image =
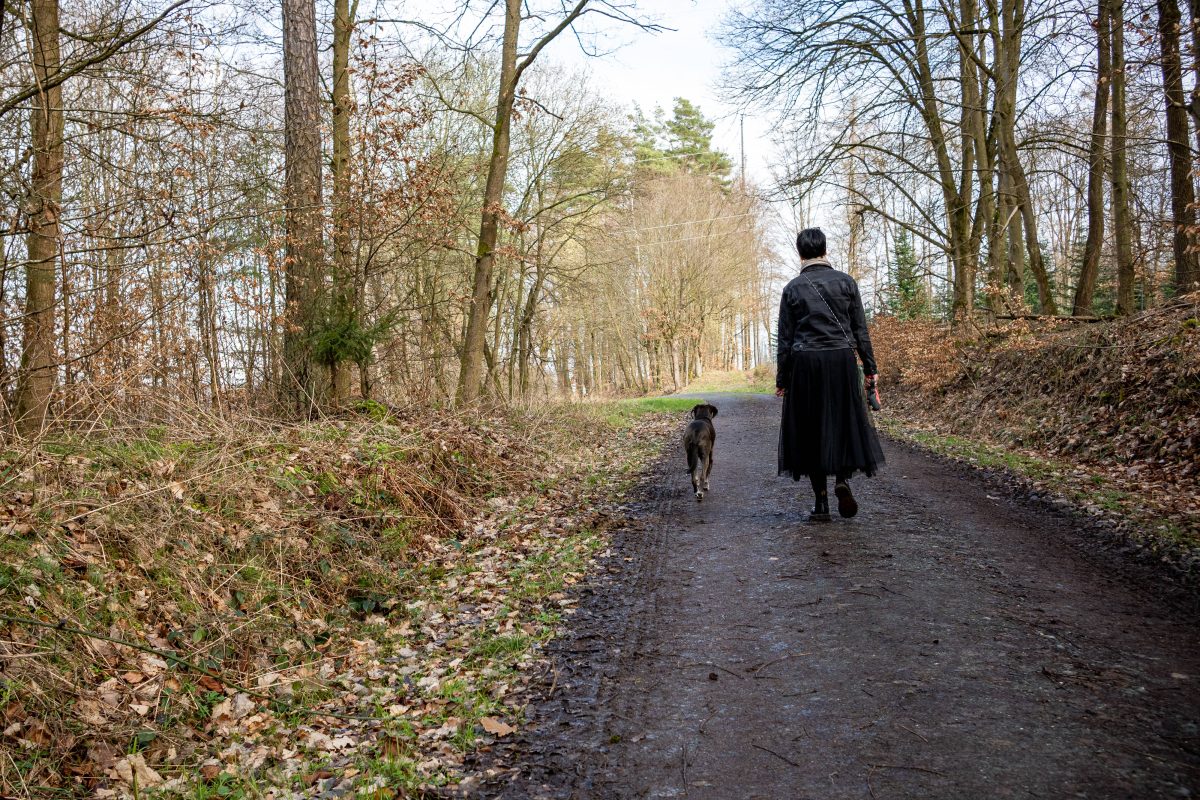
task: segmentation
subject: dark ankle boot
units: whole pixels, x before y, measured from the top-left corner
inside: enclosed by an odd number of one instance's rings
[[[815,497],[814,507],[811,510],[808,517],[808,521],[813,522],[821,522],[830,521],[831,517],[829,509],[828,495],[824,492]]]
[[[854,497],[848,484],[845,480],[840,480],[835,485],[835,493],[838,499],[838,508],[840,516],[844,518],[850,518],[856,516],[858,509],[858,505]]]

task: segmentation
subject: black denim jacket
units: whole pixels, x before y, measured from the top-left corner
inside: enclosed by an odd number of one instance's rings
[[[786,388],[789,383],[792,353],[805,349],[822,350],[856,347],[863,366],[864,374],[876,374],[877,368],[866,324],[865,313],[857,284],[848,274],[835,270],[825,261],[814,261],[806,266],[801,274],[788,283],[782,294],[779,311],[777,347],[777,388]],[[837,321],[831,315],[831,309]]]

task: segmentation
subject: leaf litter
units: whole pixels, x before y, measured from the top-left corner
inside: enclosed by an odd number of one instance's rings
[[[468,790],[473,781],[463,757],[520,730],[522,689],[548,668],[539,652],[576,606],[570,590],[606,546],[606,531],[623,519],[622,497],[675,422],[649,416],[615,427],[597,410],[563,407],[466,419],[428,410],[391,410],[383,419],[357,417],[295,426],[259,421],[129,439],[126,431],[43,442],[37,451],[0,455],[6,490],[0,509],[0,664],[5,669],[0,689],[0,792],[107,798],[192,796],[200,785],[218,796],[300,797],[364,793],[380,798]]]
[[[1200,295],[1193,294],[1129,318],[1099,323],[1017,320],[963,336],[930,321],[877,318],[871,328],[888,402],[881,422],[893,432],[962,461],[1010,473],[1035,497],[1108,520],[1138,547],[1190,573],[1200,574]]]

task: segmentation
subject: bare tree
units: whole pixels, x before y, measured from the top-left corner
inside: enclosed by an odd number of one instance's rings
[[[1097,48],[1097,70],[1091,132],[1089,141],[1087,199],[1088,227],[1080,273],[1076,289],[1072,311],[1074,315],[1091,314],[1104,234],[1105,211],[1104,196],[1105,136],[1107,128],[1108,101],[1112,79],[1112,59],[1110,47],[1111,14],[1109,7],[1110,0],[1100,0],[1097,4],[1096,34]]]
[[[1125,27],[1124,0],[1109,0],[1112,25],[1112,160],[1111,164],[1113,219],[1118,281],[1117,311],[1120,315],[1134,312],[1133,287],[1135,277],[1132,250],[1132,222],[1130,212],[1130,184],[1128,172],[1128,134],[1126,88],[1128,83],[1124,39]],[[1186,115],[1183,120],[1186,135]]]
[[[652,29],[657,27],[638,23],[629,13],[629,5],[597,0],[579,0],[563,11],[561,17],[533,41],[524,55],[518,54],[521,28],[526,12],[522,0],[505,0],[505,12],[494,122],[491,126],[492,146],[480,217],[479,233],[467,323],[461,350],[460,369],[456,398],[460,404],[473,402],[478,398],[482,383],[487,324],[492,302],[492,280],[503,209],[502,202],[509,155],[511,120],[518,85],[522,76],[546,47],[588,11],[596,11],[606,18],[640,25]]]
[[[1171,199],[1175,269],[1174,283],[1178,291],[1188,291],[1200,282],[1200,261],[1189,243],[1190,233],[1195,225],[1195,190],[1192,177],[1192,164],[1187,106],[1183,88],[1180,46],[1181,14],[1177,0],[1157,0],[1158,26],[1163,91],[1166,107],[1166,135],[1171,177]],[[1123,285],[1123,294],[1117,302],[1122,313],[1129,313],[1133,308],[1132,280]]]
[[[26,213],[28,217],[25,311],[22,350],[14,416],[20,430],[27,435],[38,432],[45,423],[57,368],[55,353],[56,274],[58,266],[63,169],[64,123],[61,82],[51,80],[60,74],[59,0],[33,0],[29,20],[33,74],[40,91],[35,95],[30,117],[30,131],[33,154],[33,167]]]

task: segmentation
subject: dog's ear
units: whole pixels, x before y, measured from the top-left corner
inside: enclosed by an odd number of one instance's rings
[[[710,411],[711,416],[713,417],[717,416],[718,412],[718,408],[710,404],[708,407]]]
[[[689,412],[688,416],[692,419],[696,418],[698,410],[703,408],[707,405],[704,403],[699,403],[694,406]]]

